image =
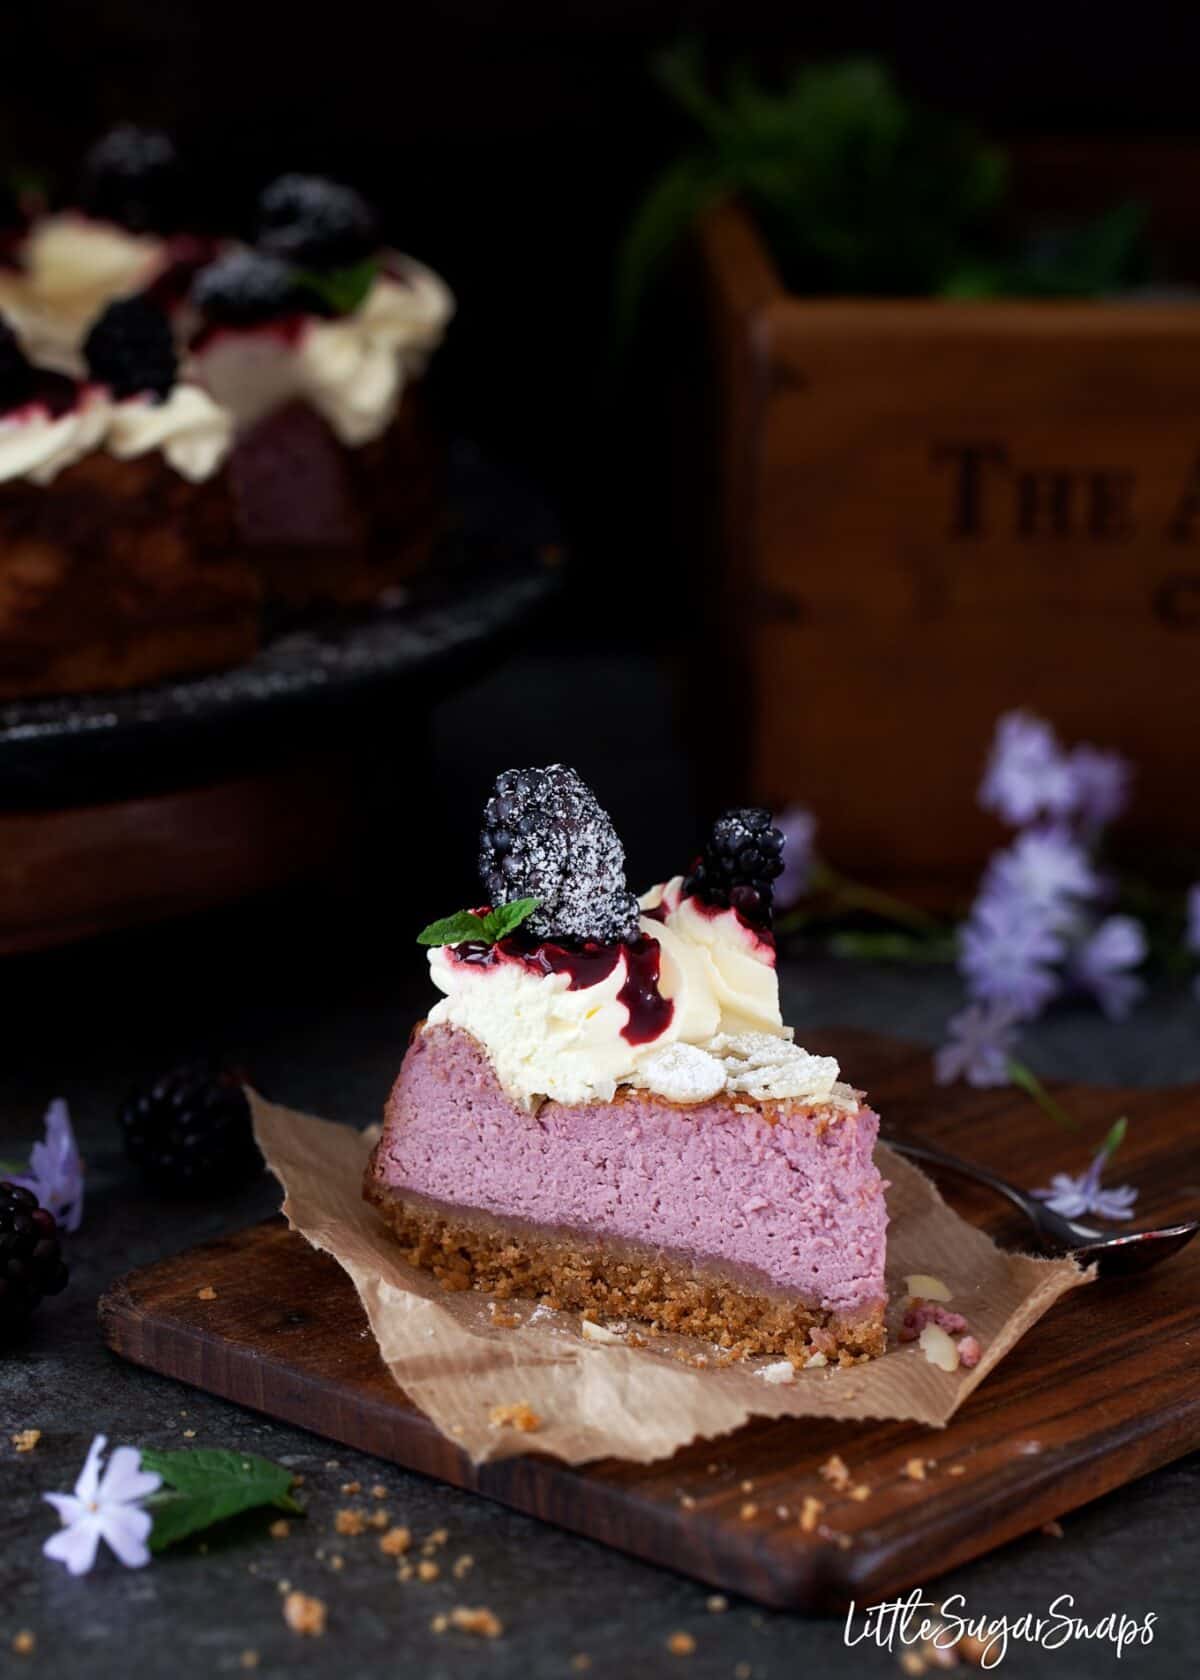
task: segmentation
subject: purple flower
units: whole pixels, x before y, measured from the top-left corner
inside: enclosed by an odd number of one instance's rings
[[[1046,1202],[1048,1207],[1068,1218],[1079,1218],[1091,1212],[1102,1218],[1117,1221],[1130,1219],[1139,1191],[1127,1185],[1105,1190],[1101,1188],[1101,1176],[1104,1168],[1122,1142],[1128,1126],[1123,1116],[1111,1129],[1104,1143],[1084,1173],[1077,1175],[1062,1173],[1053,1175],[1050,1188],[1033,1190],[1033,1195]]]
[[[1148,944],[1142,923],[1127,915],[1113,915],[1105,919],[1074,948],[1070,961],[1071,978],[1095,996],[1105,1014],[1112,1020],[1124,1019],[1145,991],[1145,982],[1128,971],[1140,965],[1146,959]]]
[[[105,1435],[95,1436],[72,1495],[49,1493],[42,1497],[55,1508],[64,1526],[43,1544],[44,1555],[65,1564],[72,1576],[86,1574],[92,1567],[102,1538],[126,1567],[142,1567],[151,1560],[147,1543],[153,1519],[140,1503],[162,1485],[160,1475],[142,1469],[139,1451],[130,1445],[116,1448],[101,1476],[100,1462],[107,1443]]]
[[[974,999],[1006,1006],[1016,1018],[1032,1018],[1059,992],[1061,983],[1053,968],[1064,956],[1064,946],[1045,916],[1019,899],[999,893],[979,897],[960,935],[959,965]]]
[[[1122,755],[1083,744],[1071,750],[1067,762],[1074,794],[1072,811],[1086,831],[1093,834],[1104,828],[1122,813],[1127,803],[1133,768]]]
[[[1014,826],[1021,826],[1042,816],[1063,817],[1075,806],[1075,789],[1069,765],[1051,726],[1026,711],[1005,713],[998,721],[989,759],[978,795],[980,804]]]
[[[1090,900],[1100,891],[1100,882],[1084,848],[1062,826],[1050,825],[1025,830],[1011,845],[993,856],[984,877],[981,896],[1019,903],[1056,924],[1062,922],[1072,900]]]
[[[1016,1015],[1005,1005],[972,1004],[952,1018],[947,1025],[947,1041],[935,1054],[935,1076],[938,1084],[949,1084],[962,1077],[970,1085],[980,1088],[998,1086],[1009,1082],[1008,1063],[1015,1039]]]
[[[31,1191],[42,1205],[71,1232],[77,1231],[82,1219],[84,1195],[84,1171],[66,1102],[60,1098],[51,1102],[45,1116],[46,1139],[32,1146],[28,1173],[12,1181]]]
[[[787,908],[796,903],[809,888],[814,864],[814,843],[816,819],[808,809],[792,803],[773,817],[774,824],[784,835],[783,870],[774,883],[774,896],[780,907]]]

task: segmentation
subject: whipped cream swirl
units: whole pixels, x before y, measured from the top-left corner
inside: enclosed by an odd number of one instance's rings
[[[465,961],[451,947],[435,947],[429,954],[431,977],[444,996],[428,1014],[427,1029],[445,1024],[471,1033],[487,1050],[502,1086],[520,1106],[533,1110],[545,1098],[567,1103],[611,1100],[621,1085],[646,1089],[679,1104],[701,1103],[723,1092],[758,1100],[789,1099],[835,1109],[856,1107],[856,1096],[840,1083],[836,1060],[811,1056],[793,1044],[781,1018],[773,947],[731,911],[714,911],[684,895],[679,876],[644,896],[640,934],[658,946],[658,991],[669,1004],[660,1027],[648,1034],[630,1034],[631,1011],[625,1000],[632,980],[630,947],[618,946],[611,968],[591,984],[574,983],[568,972],[546,972],[537,964],[499,952],[488,962]]]
[[[158,275],[166,260],[167,244],[159,238],[135,235],[115,225],[70,210],[38,219],[20,246],[20,269],[0,271],[0,310],[13,322],[36,362],[70,374],[80,369],[79,347],[89,326],[110,302],[142,290]]]
[[[35,403],[0,418],[0,483],[25,477],[38,485],[48,485],[61,471],[100,446],[109,426],[112,406],[107,391],[100,387],[85,387],[72,409],[55,416],[46,406]]]
[[[150,397],[135,397],[114,403],[105,442],[110,452],[121,459],[129,459],[158,448],[180,475],[195,483],[211,476],[228,453],[233,439],[233,417],[197,385],[177,383],[163,402]]]

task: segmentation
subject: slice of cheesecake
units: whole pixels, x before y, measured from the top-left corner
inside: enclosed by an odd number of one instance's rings
[[[366,1177],[365,1190],[414,1262],[432,1270],[452,1289],[476,1288],[696,1335],[739,1354],[782,1353],[798,1363],[861,1359],[882,1352],[886,1218],[882,1183],[872,1157],[879,1121],[831,1060],[803,1052],[782,1024],[769,928],[770,864],[779,854],[766,813],[732,813],[721,821],[752,826],[758,845],[741,844],[743,879],[722,885],[717,828],[699,868],[630,904],[616,835],[572,771],[521,772],[530,791],[509,797],[514,772],[500,779],[484,837],[484,885],[522,888],[537,908],[513,930],[477,911],[430,953],[433,978],[445,995],[412,1036]],[[499,832],[499,862],[516,857],[497,884],[488,834]]]

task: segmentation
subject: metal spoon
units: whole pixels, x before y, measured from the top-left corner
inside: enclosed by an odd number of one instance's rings
[[[1157,1229],[1112,1234],[1057,1213],[1035,1196],[984,1168],[962,1160],[931,1145],[884,1134],[880,1139],[896,1152],[923,1164],[958,1174],[986,1186],[1018,1208],[1034,1226],[1045,1250],[1072,1255],[1082,1266],[1096,1264],[1100,1277],[1110,1278],[1140,1272],[1163,1261],[1185,1246],[1200,1230],[1200,1219]]]

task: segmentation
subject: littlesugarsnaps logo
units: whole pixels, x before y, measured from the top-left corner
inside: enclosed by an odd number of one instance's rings
[[[1113,1610],[1093,1620],[1075,1614],[1074,1595],[1062,1593],[1042,1612],[1029,1612],[1016,1617],[971,1614],[962,1595],[953,1595],[939,1604],[925,1598],[919,1586],[907,1596],[861,1608],[851,1601],[844,1628],[844,1642],[848,1648],[867,1642],[891,1653],[922,1645],[934,1653],[955,1651],[969,1657],[983,1669],[997,1668],[1014,1644],[1034,1645],[1048,1651],[1083,1642],[1109,1645],[1120,1658],[1130,1647],[1152,1645],[1157,1616],[1152,1612],[1139,1617]]]

